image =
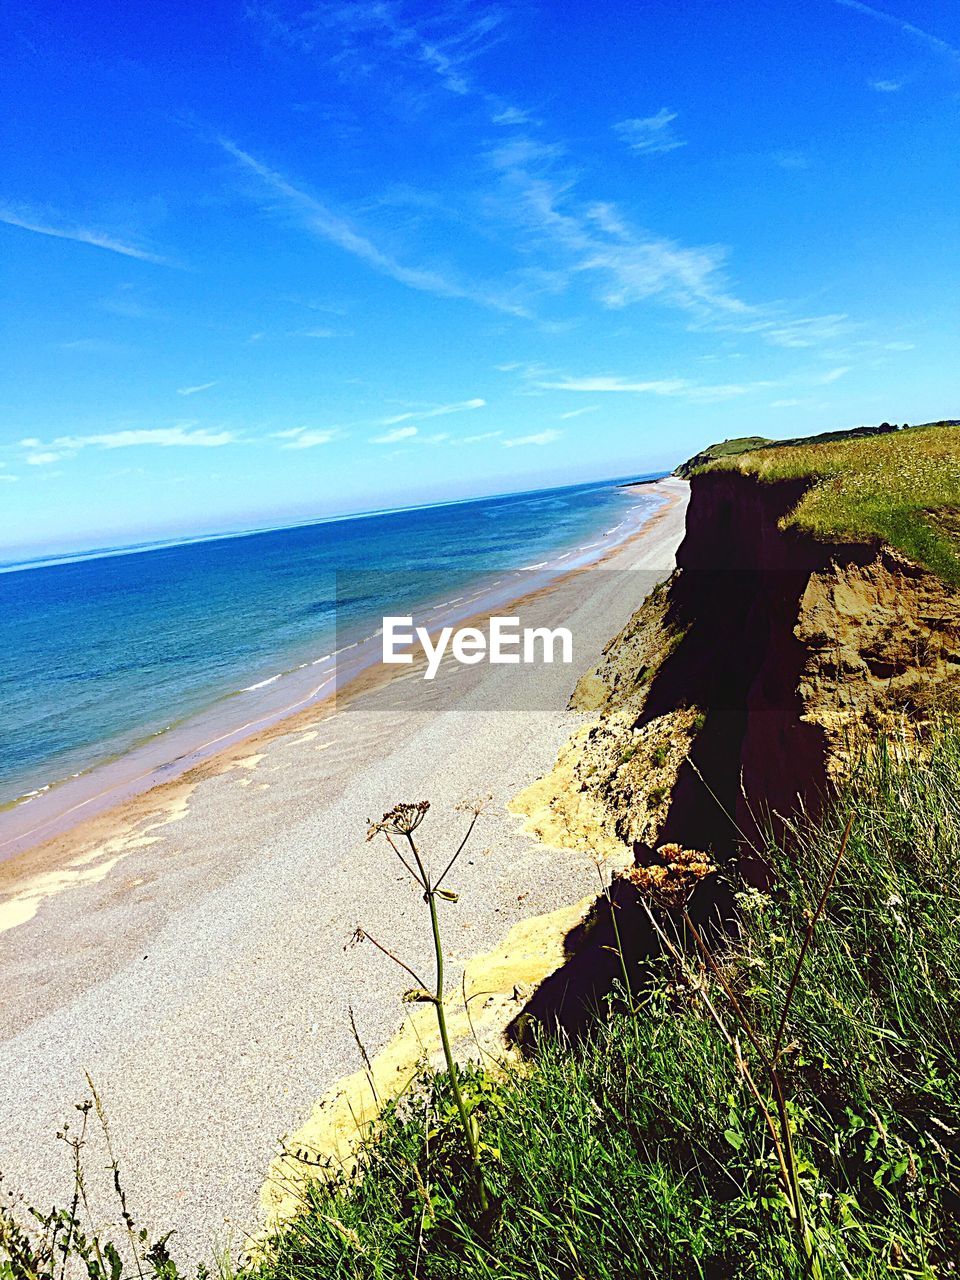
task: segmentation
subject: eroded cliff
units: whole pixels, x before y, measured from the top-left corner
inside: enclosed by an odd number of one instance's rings
[[[882,730],[920,734],[932,714],[960,704],[960,599],[954,589],[889,547],[867,543],[825,543],[783,523],[806,490],[803,482],[765,483],[736,471],[708,471],[693,477],[685,538],[679,550],[677,570],[609,644],[598,667],[579,681],[572,704],[594,715],[569,741],[552,772],[518,797],[514,807],[542,839],[630,862],[669,841],[743,857],[754,876],[766,875],[759,857],[767,830],[777,835],[799,808],[815,814],[863,743]]]

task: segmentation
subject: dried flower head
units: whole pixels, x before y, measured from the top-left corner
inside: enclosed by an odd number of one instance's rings
[[[632,868],[620,874],[620,878],[634,886],[645,897],[653,901],[656,905],[672,910],[683,910],[699,884],[716,870],[706,854],[699,851],[684,849],[676,843],[662,845],[657,851],[663,864]]]
[[[423,800],[416,802],[400,803],[384,814],[380,821],[369,825],[366,839],[371,840],[380,832],[406,836],[412,834],[422,822],[430,806],[429,801]]]

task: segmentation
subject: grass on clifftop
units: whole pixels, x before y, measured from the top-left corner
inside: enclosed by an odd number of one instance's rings
[[[709,446],[678,466],[674,474],[686,479],[698,468],[706,465],[712,461],[766,446],[774,443],[769,438],[755,436],[729,439]]]
[[[884,541],[956,586],[960,586],[960,429],[954,425],[934,425],[880,435],[818,444],[799,444],[760,449],[717,460],[708,469],[737,470],[770,481],[810,479],[811,487],[785,522],[827,540]]]
[[[631,1008],[615,1001],[583,1045],[544,1039],[532,1063],[505,1071],[473,1069],[465,1081],[478,1124],[488,1184],[499,1211],[493,1224],[479,1221],[447,1077],[427,1075],[413,1093],[391,1107],[362,1154],[360,1179],[314,1183],[299,1217],[276,1237],[254,1280],[299,1280],[418,1277],[422,1280],[624,1280],[628,1277],[862,1280],[893,1276],[936,1278],[953,1274],[960,1251],[960,1074],[960,896],[960,732],[950,727],[939,739],[929,762],[914,765],[883,749],[862,769],[830,819],[801,835],[797,857],[772,895],[741,895],[741,933],[722,962],[723,982],[694,960],[682,966],[665,954]],[[764,1038],[772,1043],[806,928],[834,861],[845,816],[853,813],[850,841],[806,958],[779,1054],[814,1260],[804,1254],[789,1212],[769,1131],[735,1054],[757,1061],[738,1031],[732,998],[746,1008]]]

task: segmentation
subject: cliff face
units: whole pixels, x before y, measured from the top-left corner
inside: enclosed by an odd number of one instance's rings
[[[572,738],[552,773],[517,798],[515,809],[527,817],[530,828],[552,842],[633,860],[669,840],[730,855],[738,851],[757,880],[768,874],[754,850],[768,824],[775,832],[801,807],[814,814],[864,739],[894,727],[917,735],[935,709],[960,704],[960,598],[949,586],[888,548],[861,544],[826,544],[779,524],[803,494],[802,483],[767,485],[738,472],[716,471],[693,477],[685,540],[678,551],[678,569],[610,643],[598,668],[580,681],[572,703],[598,715]]]

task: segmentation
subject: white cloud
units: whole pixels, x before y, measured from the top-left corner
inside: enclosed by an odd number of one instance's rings
[[[527,314],[522,307],[479,286],[456,281],[435,270],[407,266],[381,249],[357,230],[346,218],[330,209],[317,199],[293,185],[288,179],[259,161],[228,139],[220,138],[219,145],[277,196],[281,197],[289,210],[297,214],[303,226],[308,230],[363,261],[373,269],[408,287],[437,296],[470,300],[483,306],[517,316]]]
[[[40,235],[73,241],[89,245],[128,257],[159,265],[172,266],[177,264],[162,256],[132,244],[126,243],[107,233],[77,226],[54,225],[39,215],[2,205],[0,209],[0,222]]]
[[[122,345],[105,340],[93,338],[86,338],[66,341],[59,343],[59,349],[65,351],[107,356],[122,354],[126,350]]]
[[[529,112],[512,105],[508,105],[494,112],[491,116],[491,122],[496,125],[505,126],[518,126],[531,123]]]
[[[698,384],[683,378],[636,380],[610,375],[578,376],[558,375],[552,378],[539,379],[533,384],[542,390],[565,391],[582,393],[647,394],[658,396],[683,398],[695,403],[716,403],[750,394],[777,385],[767,379],[748,383],[724,384]]]
[[[526,254],[540,254],[547,248],[553,256],[548,273],[551,293],[563,292],[578,276],[587,275],[597,279],[599,300],[606,307],[619,308],[635,302],[653,300],[689,311],[705,320],[719,316],[757,314],[729,292],[723,270],[727,250],[717,246],[690,247],[673,240],[633,228],[615,205],[607,202],[580,203],[576,198],[576,178],[556,167],[563,149],[518,137],[490,152],[489,160],[501,177],[501,215],[518,223],[527,236]]]
[[[411,420],[423,420],[465,411],[480,409],[486,406],[486,401],[481,398],[474,398],[465,401],[441,405],[426,409],[409,411],[381,419],[376,425],[388,427]]]
[[[309,7],[294,21],[283,20],[271,9],[252,6],[249,13],[261,20],[269,34],[286,45],[310,54],[317,48],[329,53],[332,41],[338,44],[330,59],[342,77],[357,76],[369,81],[372,72],[389,66],[393,75],[383,78],[397,94],[397,72],[428,73],[429,82],[436,81],[442,89],[460,98],[479,92],[469,74],[469,65],[500,38],[496,33],[507,15],[498,6],[481,7],[465,22],[461,5],[436,8],[419,25],[401,12],[401,6],[389,0],[352,0],[348,3]]]
[[[584,407],[572,410],[559,414],[560,420],[567,420],[575,418],[579,416],[597,411],[600,406],[594,405]]]
[[[859,0],[836,0],[837,4],[894,27],[918,40],[955,63],[960,64],[960,49],[926,30],[885,11],[873,7]]]
[[[554,429],[548,429],[538,433],[507,439],[502,441],[503,446],[509,448],[523,446],[546,446],[561,438],[564,433]]]
[[[673,122],[677,120],[679,114],[664,107],[651,117],[625,119],[613,125],[613,129],[626,143],[631,150],[643,154],[662,154],[670,152],[687,145],[685,141],[677,137],[672,128]]]
[[[453,440],[452,443],[458,445],[470,445],[499,438],[502,434],[502,430],[492,430],[494,431],[485,432],[468,436]]]
[[[0,473],[0,482],[7,482],[14,483],[18,481],[18,476],[4,473]]]
[[[813,376],[810,380],[813,385],[830,385],[839,380],[851,371],[851,366],[842,366],[833,369],[821,374]]]
[[[371,443],[382,444],[391,444],[400,442],[417,436],[418,432],[417,427],[400,427],[379,436],[372,438]]]
[[[321,446],[331,443],[338,436],[337,428],[313,429],[300,427],[274,433],[274,438],[286,441],[280,448],[291,450],[299,450]]]
[[[192,386],[185,386],[177,389],[177,394],[181,396],[190,396],[211,389],[217,385],[217,381],[211,381],[206,383]]]
[[[608,392],[619,393],[647,393],[666,396],[678,394],[688,388],[690,384],[685,379],[655,380],[631,380],[609,375],[579,377],[561,376],[553,380],[538,380],[536,385],[545,390],[556,390],[586,393]]]
[[[113,432],[58,437],[46,444],[34,438],[21,440],[20,445],[28,451],[24,459],[29,465],[42,466],[74,456],[83,449],[91,447],[107,450],[136,447],[190,447],[215,448],[234,443],[237,438],[233,432],[224,430],[193,429],[189,423],[168,428],[130,429]]]
[[[234,443],[237,439],[233,432],[225,430],[216,431],[204,428],[193,429],[183,426],[165,428],[133,429],[85,436],[61,437],[54,441],[54,445],[69,448],[81,448],[89,446],[97,446],[107,449],[147,446],[156,447],[220,447]]]
[[[878,92],[887,94],[899,92],[904,86],[903,82],[885,79],[874,80],[869,82],[871,88]]]
[[[796,150],[781,150],[774,153],[772,157],[774,163],[779,167],[788,171],[800,171],[807,170],[810,166],[810,160],[804,152]]]
[[[721,323],[710,326],[720,331],[729,331],[758,334],[767,344],[788,349],[807,349],[831,345],[849,339],[853,330],[857,327],[846,313],[835,313],[818,316],[794,318],[761,318],[740,320],[729,324]]]

